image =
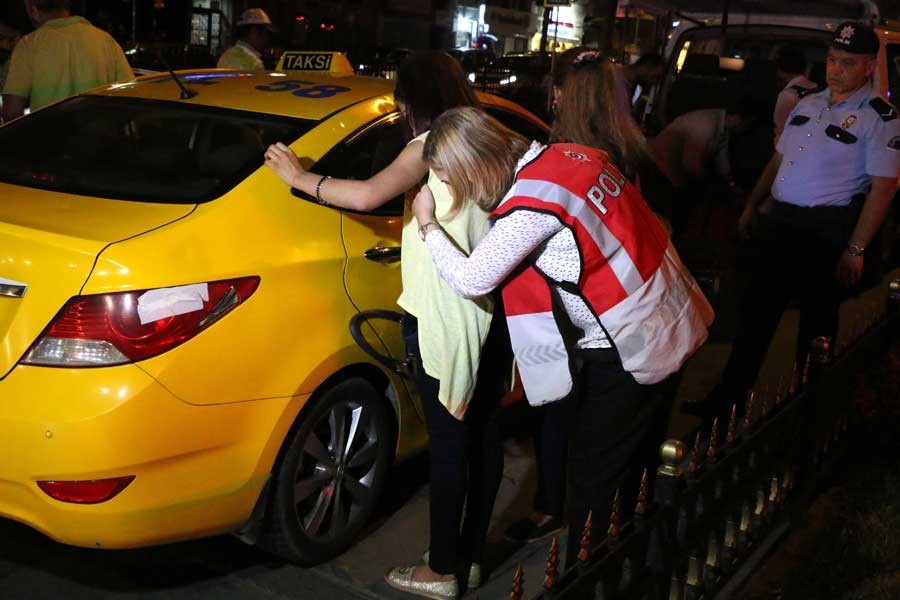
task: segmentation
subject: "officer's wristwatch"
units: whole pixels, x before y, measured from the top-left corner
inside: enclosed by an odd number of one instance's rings
[[[863,256],[865,251],[864,247],[858,244],[849,243],[846,250],[849,255],[854,257]]]

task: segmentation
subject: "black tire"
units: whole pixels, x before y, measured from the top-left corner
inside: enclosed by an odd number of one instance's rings
[[[292,432],[273,476],[274,485],[266,535],[262,546],[288,561],[303,565],[317,564],[331,559],[349,546],[370,517],[379,499],[387,473],[392,437],[384,404],[371,384],[359,377],[338,383],[320,396],[312,407],[301,415],[299,425]]]

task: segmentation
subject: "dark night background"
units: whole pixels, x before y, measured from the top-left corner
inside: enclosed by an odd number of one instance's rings
[[[191,0],[137,0],[137,41],[150,41],[184,42],[186,35],[186,16],[192,4]],[[94,24],[108,31],[124,44],[131,40],[132,0],[72,0],[72,13],[84,16]],[[249,1],[235,2],[235,12],[245,7],[260,6],[266,9],[277,23],[284,14],[304,12],[308,5],[327,10],[328,4],[339,5],[343,3],[320,0],[312,2],[305,0],[271,2],[261,0],[257,2]],[[9,25],[25,33],[31,31],[32,27],[24,8],[24,0],[6,0],[0,3],[0,23]],[[900,18],[900,0],[880,0],[876,2],[885,18]],[[595,15],[608,14],[615,0],[591,0],[589,12]],[[486,0],[484,4],[504,7],[510,4],[509,0]],[[396,2],[384,1],[377,3],[384,6],[389,13]],[[448,2],[436,2],[436,8],[445,8]],[[367,11],[372,5],[366,4]],[[345,1],[342,6],[349,7]]]
[[[138,40],[163,39],[170,41],[185,41],[185,15],[191,4],[190,0],[167,0],[162,4],[162,8],[154,8],[154,0],[138,0],[137,8]],[[93,24],[108,31],[122,43],[127,43],[131,36],[132,0],[72,0],[72,13],[84,16]],[[23,0],[7,0],[0,4],[0,21],[23,32],[29,32],[33,28],[26,14]]]

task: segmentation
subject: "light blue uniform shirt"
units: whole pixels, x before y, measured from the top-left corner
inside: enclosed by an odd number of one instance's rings
[[[900,121],[895,110],[882,99],[877,107],[870,104],[875,97],[871,84],[867,83],[845,100],[832,105],[830,89],[804,97],[790,114],[776,148],[783,158],[772,188],[772,194],[779,201],[801,206],[847,205],[855,194],[868,192],[871,176],[897,177],[900,170]]]

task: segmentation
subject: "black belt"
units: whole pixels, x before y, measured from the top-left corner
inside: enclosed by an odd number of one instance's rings
[[[812,224],[816,222],[826,223],[836,221],[844,221],[849,218],[856,219],[861,211],[866,195],[861,193],[853,196],[848,204],[840,205],[803,206],[781,201],[776,199],[773,204],[769,215],[778,221],[793,222],[800,224]]]
[[[777,226],[783,226],[810,233],[817,237],[842,246],[847,242],[858,219],[865,199],[865,195],[861,194],[853,197],[849,204],[841,206],[800,206],[775,200],[767,216],[771,223]]]

